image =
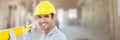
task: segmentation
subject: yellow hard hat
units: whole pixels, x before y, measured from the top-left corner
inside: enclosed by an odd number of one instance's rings
[[[50,14],[51,13],[56,14],[55,8],[54,7],[50,2],[46,1],[41,1],[43,2],[40,2],[37,6],[35,10],[34,15],[46,14]]]

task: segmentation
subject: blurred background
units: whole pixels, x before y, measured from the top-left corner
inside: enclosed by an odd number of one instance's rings
[[[55,7],[57,11],[57,17],[56,24],[60,29],[61,30],[66,34],[68,40],[120,40],[120,12],[117,10],[120,10],[119,5],[119,3],[120,1],[116,0],[48,0],[46,1],[50,1]],[[41,0],[0,0],[0,30],[11,28],[23,25],[24,27],[24,25],[34,23],[35,20],[34,19],[33,13],[36,6],[40,1],[43,1]],[[37,40],[37,36],[35,35],[39,35],[39,33],[35,33],[33,37],[33,40]],[[17,38],[20,40],[22,40],[20,35],[20,37]],[[40,33],[41,35],[41,32]]]

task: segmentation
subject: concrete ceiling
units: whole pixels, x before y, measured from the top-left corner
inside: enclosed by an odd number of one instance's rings
[[[81,0],[50,0],[50,2],[52,2],[55,7],[60,8],[75,8],[77,5],[77,3],[78,5]]]

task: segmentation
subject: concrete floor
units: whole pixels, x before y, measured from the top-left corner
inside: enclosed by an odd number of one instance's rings
[[[105,33],[101,33],[100,31],[92,29],[85,27],[76,26],[72,27],[74,26],[69,27],[71,26],[67,27],[69,26],[65,27],[61,30],[67,35],[68,40],[112,40],[109,34]]]

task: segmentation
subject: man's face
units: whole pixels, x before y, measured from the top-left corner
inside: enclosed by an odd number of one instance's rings
[[[52,18],[51,14],[41,14],[43,15],[39,15],[38,14],[37,19],[39,23],[39,27],[40,26],[42,30],[46,30],[49,29],[53,22],[53,18]]]

